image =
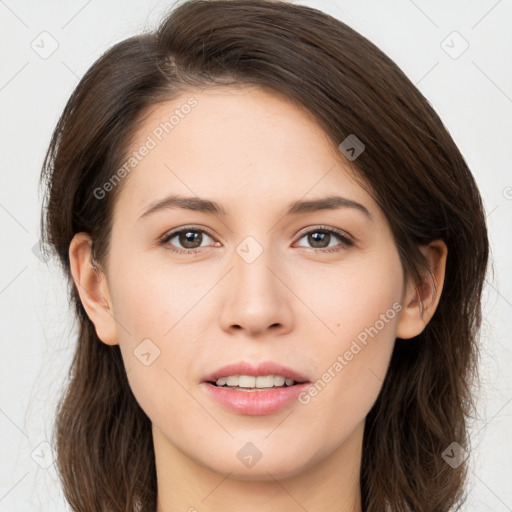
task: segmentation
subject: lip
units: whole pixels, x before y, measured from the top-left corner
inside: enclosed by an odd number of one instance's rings
[[[203,380],[206,383],[211,382],[215,382],[218,378],[236,375],[259,376],[266,376],[268,375],[281,376],[292,379],[296,382],[301,383],[309,382],[309,379],[304,375],[290,368],[274,362],[268,361],[259,363],[255,365],[247,362],[242,361],[236,363],[230,364],[218,369],[206,376]]]
[[[229,411],[240,414],[256,416],[271,414],[279,411],[297,401],[298,397],[310,384],[309,378],[299,372],[275,362],[268,361],[255,364],[242,361],[224,366],[207,375],[201,385],[205,392],[218,403]],[[268,375],[281,376],[292,379],[297,383],[292,386],[286,386],[276,389],[263,389],[256,391],[243,391],[215,386],[213,383],[219,378],[233,375],[264,376]]]
[[[201,386],[209,396],[218,402],[222,406],[229,411],[244,415],[257,416],[261,416],[271,414],[279,411],[290,405],[294,402],[298,402],[298,396],[311,384],[307,382],[277,389],[264,389],[257,391],[240,391],[216,386],[208,382],[202,382]]]

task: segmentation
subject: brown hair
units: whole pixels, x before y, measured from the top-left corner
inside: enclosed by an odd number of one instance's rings
[[[477,381],[477,336],[481,321],[481,295],[488,258],[488,239],[481,197],[463,156],[432,107],[394,62],[368,40],[337,19],[312,8],[276,1],[254,0],[194,0],[178,4],[155,32],[130,38],[113,46],[89,69],[70,98],[54,132],[41,175],[46,191],[41,228],[46,242],[54,246],[71,284],[68,248],[75,233],[84,231],[92,235],[95,260],[104,264],[112,222],[112,207],[123,183],[100,200],[94,194],[124,162],[133,135],[145,110],[159,102],[169,100],[195,87],[209,87],[218,84],[253,84],[283,95],[310,111],[336,147],[351,133],[355,134],[367,147],[355,162],[348,162],[384,212],[390,224],[406,276],[417,279],[429,268],[418,247],[441,238],[448,246],[445,283],[437,311],[422,333],[412,340],[396,340],[390,366],[377,400],[366,419],[360,480],[364,512],[443,512],[463,503],[467,463],[452,468],[441,455],[453,441],[468,449],[467,421],[474,409],[472,389]],[[155,511],[157,489],[151,423],[131,393],[118,346],[108,346],[99,340],[74,287],[69,289],[79,322],[79,336],[68,383],[57,411],[55,434],[58,467],[66,498],[74,511]]]

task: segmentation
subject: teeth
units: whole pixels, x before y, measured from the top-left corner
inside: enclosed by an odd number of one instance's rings
[[[236,384],[232,384],[233,386],[237,385],[240,387],[248,388],[252,388],[256,387],[256,382],[257,378],[253,376],[247,376],[241,375],[243,376],[238,376],[238,383]]]
[[[226,381],[227,386],[237,386],[238,384],[238,376],[231,376],[227,377],[227,383]]]
[[[283,386],[285,382],[285,378],[280,376],[274,376],[274,385],[277,386]]]
[[[238,376],[228,376],[217,379],[216,384],[218,386],[238,387],[245,388],[267,388],[287,386],[293,386],[295,381],[292,379],[281,376],[273,376],[273,375],[253,377],[253,376],[242,375]]]

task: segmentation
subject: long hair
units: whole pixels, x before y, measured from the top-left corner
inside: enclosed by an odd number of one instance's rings
[[[58,469],[66,498],[74,511],[155,512],[157,487],[151,424],[131,392],[118,346],[108,346],[100,341],[82,305],[70,274],[69,245],[75,233],[85,231],[91,235],[95,260],[104,263],[111,231],[113,204],[123,188],[123,182],[99,200],[96,192],[125,161],[132,137],[149,108],[193,89],[223,85],[252,84],[280,94],[309,111],[336,147],[352,133],[365,144],[365,150],[355,161],[345,161],[382,209],[390,225],[405,274],[416,282],[430,270],[418,247],[440,238],[448,245],[445,282],[437,311],[421,334],[410,340],[397,339],[382,390],[366,418],[360,479],[364,512],[444,512],[460,506],[465,498],[467,461],[449,465],[442,453],[454,442],[469,451],[467,424],[475,409],[472,390],[477,380],[477,338],[481,322],[481,296],[488,256],[488,242],[483,205],[475,181],[461,153],[431,105],[390,58],[346,24],[314,8],[267,0],[191,0],[176,5],[155,31],[126,39],[105,52],[86,73],[71,96],[57,124],[43,166],[41,179],[46,191],[41,225],[45,241],[56,250],[70,285],[69,292],[79,324],[79,334],[68,380],[56,413],[54,434]]]

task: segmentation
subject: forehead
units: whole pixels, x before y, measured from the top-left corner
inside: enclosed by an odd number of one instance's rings
[[[216,198],[221,202],[234,200],[245,207],[258,209],[270,202],[287,203],[302,198],[324,196],[335,191],[360,199],[366,196],[366,202],[371,199],[354,178],[354,174],[310,112],[281,96],[255,87],[217,87],[212,89],[188,91],[173,100],[155,105],[143,117],[132,140],[129,153],[139,153],[127,178],[119,202],[129,204],[138,214],[150,201],[169,193]],[[141,150],[145,147],[144,156],[140,157]]]

